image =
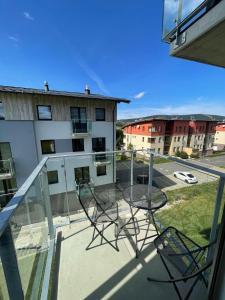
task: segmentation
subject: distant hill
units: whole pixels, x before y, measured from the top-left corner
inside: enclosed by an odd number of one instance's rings
[[[175,120],[190,120],[209,121],[214,121],[221,122],[225,121],[225,116],[215,115],[197,114],[188,114],[186,115],[155,115],[138,118],[124,119],[118,120],[118,126],[122,126],[128,123],[154,118],[155,119]]]

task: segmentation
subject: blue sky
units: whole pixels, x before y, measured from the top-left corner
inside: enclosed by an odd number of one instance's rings
[[[168,45],[161,41],[162,23],[162,1],[136,0],[85,0],[51,1],[47,0],[31,1],[24,1],[0,0],[0,84],[29,87],[42,88],[44,80],[48,80],[51,89],[74,91],[82,92],[86,83],[90,86],[92,92],[107,95],[127,98],[133,101],[130,105],[120,104],[118,111],[118,118],[138,117],[151,114],[198,113],[225,114],[225,70],[220,68],[169,57]]]

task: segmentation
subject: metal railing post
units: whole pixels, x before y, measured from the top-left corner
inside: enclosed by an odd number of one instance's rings
[[[69,201],[68,194],[68,190],[67,179],[66,164],[65,157],[63,157],[64,169],[65,184],[66,188],[66,197],[67,211],[68,215],[69,223],[71,223],[70,216]]]
[[[217,193],[215,203],[214,213],[213,218],[211,230],[210,235],[210,242],[214,242],[216,240],[218,227],[218,223],[219,215],[221,207],[223,196],[224,189],[225,183],[225,178],[220,178]],[[209,249],[207,260],[211,260],[210,259],[212,256],[212,249]]]
[[[3,269],[9,297],[10,300],[22,300],[24,299],[24,295],[22,287],[21,279],[19,271],[15,248],[11,230],[10,226],[9,224],[2,234],[0,238],[0,255]]]
[[[131,165],[130,180],[131,186],[133,186],[133,180],[134,176],[133,172],[134,164],[134,152],[132,149],[131,154]]]
[[[153,180],[153,171],[154,157],[153,153],[149,153],[149,185],[150,189],[152,188]]]
[[[51,240],[55,238],[54,227],[53,222],[52,211],[51,207],[49,190],[48,183],[47,170],[47,166],[45,165],[42,173],[44,176],[41,181],[42,188],[43,194],[44,202],[46,213],[46,215],[48,223],[49,232],[49,236]]]

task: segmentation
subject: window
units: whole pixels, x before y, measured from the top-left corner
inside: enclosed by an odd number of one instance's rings
[[[43,154],[51,154],[55,153],[55,141],[53,140],[41,140],[42,155]]]
[[[37,108],[38,121],[39,120],[52,120],[52,116],[51,107],[50,105],[46,106],[42,105],[38,105]]]
[[[180,142],[180,137],[179,138],[178,136],[177,141]]]
[[[144,137],[142,137],[142,142],[144,142]]]
[[[6,160],[11,158],[12,156],[11,150],[10,143],[6,142],[1,142],[0,145],[0,160]],[[1,165],[0,167],[1,169]]]
[[[5,118],[4,107],[2,102],[0,102],[0,120],[4,120]]]
[[[159,144],[161,141],[161,137],[159,137]]]
[[[97,176],[102,176],[106,175],[106,166],[97,166]]]
[[[176,142],[176,137],[174,137],[174,142]]]
[[[58,179],[58,171],[56,170],[52,171],[48,171],[47,174],[48,178],[48,182],[49,186],[51,184],[55,184],[59,182]]]
[[[96,121],[105,121],[105,108],[96,108]]]
[[[84,150],[84,139],[73,139],[72,142],[72,146],[73,152],[85,151]]]
[[[89,183],[90,181],[89,167],[87,166],[83,167],[75,168],[74,170],[74,174],[76,182],[77,183],[79,184],[84,183]]]
[[[157,131],[156,127],[149,127],[149,132],[153,132],[152,133]]]
[[[95,152],[104,152],[105,150],[105,137],[100,137],[98,138],[92,138],[92,150]]]
[[[86,108],[84,107],[70,107],[70,113],[72,122],[73,130],[74,133],[87,133],[88,128],[87,127],[87,121]]]
[[[160,150],[162,149],[158,148],[158,152],[160,155]]]
[[[156,139],[157,138],[148,138],[148,143],[150,143],[154,144]]]
[[[173,150],[173,152],[176,152],[176,147],[174,147]]]

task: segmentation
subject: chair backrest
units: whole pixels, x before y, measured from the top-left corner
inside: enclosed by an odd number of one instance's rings
[[[80,204],[83,209],[85,213],[85,214],[90,221],[92,224],[93,222],[93,218],[92,218],[95,208],[96,210],[96,205],[97,205],[92,193],[91,188],[89,184],[85,183],[86,184],[80,184],[79,187],[79,192],[78,197]]]

